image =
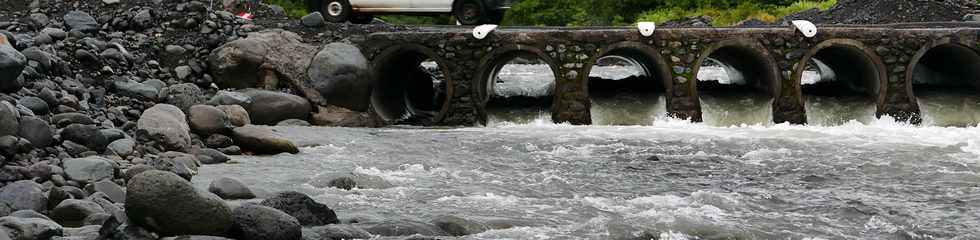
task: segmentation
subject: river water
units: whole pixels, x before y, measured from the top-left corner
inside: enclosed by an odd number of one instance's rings
[[[923,99],[927,124],[915,126],[884,119],[825,120],[826,124],[809,125],[692,123],[659,115],[663,105],[651,107],[633,103],[615,104],[648,110],[618,114],[640,120],[621,120],[607,102],[592,110],[614,122],[640,121],[645,126],[576,126],[550,123],[550,114],[532,114],[515,123],[503,118],[487,127],[440,129],[400,126],[377,129],[278,127],[274,129],[303,146],[299,155],[235,157],[232,164],[203,166],[193,182],[202,188],[218,177],[234,177],[262,192],[293,190],[304,192],[335,209],[341,219],[356,219],[363,228],[384,221],[427,222],[440,215],[451,215],[484,222],[495,229],[459,239],[880,239],[980,239],[980,131],[975,120],[970,127],[943,127],[936,123],[965,117],[949,116],[942,112],[978,111],[968,100],[953,101],[938,97]],[[350,173],[372,179],[367,188],[348,191],[323,186],[321,182]],[[731,104],[707,100],[708,106],[733,107],[732,115],[756,115],[758,103]],[[824,112],[867,112],[867,108],[847,106],[845,110]],[[824,109],[834,109],[834,104],[823,102]],[[706,113],[724,110],[707,107]]]

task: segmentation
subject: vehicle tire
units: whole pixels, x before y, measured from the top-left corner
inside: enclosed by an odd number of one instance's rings
[[[476,25],[483,24],[488,22],[488,12],[485,7],[482,1],[478,0],[458,0],[454,7],[454,14],[456,17],[458,22],[464,25]]]
[[[325,20],[329,22],[336,23],[342,23],[348,21],[350,17],[354,14],[351,6],[348,0],[317,0],[322,3],[319,12],[321,12]]]
[[[358,24],[368,24],[373,22],[374,18],[374,16],[369,14],[355,14],[349,19],[351,23]]]

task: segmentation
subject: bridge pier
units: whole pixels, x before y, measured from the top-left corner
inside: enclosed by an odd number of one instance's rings
[[[921,119],[913,87],[922,76],[916,76],[916,69],[921,68],[964,79],[980,79],[980,56],[977,52],[980,27],[956,27],[927,29],[912,25],[888,26],[824,26],[816,37],[806,38],[791,28],[710,28],[660,29],[651,37],[643,37],[635,29],[537,28],[500,29],[483,39],[475,39],[466,28],[429,29],[413,32],[372,34],[358,43],[379,73],[379,85],[373,103],[375,113],[391,123],[403,121],[407,114],[419,119],[410,123],[426,125],[473,125],[487,122],[486,104],[490,93],[491,79],[506,61],[520,55],[536,58],[549,65],[555,77],[551,115],[553,121],[584,125],[592,123],[589,74],[598,59],[608,56],[624,57],[639,63],[663,90],[668,114],[674,117],[703,121],[701,97],[712,92],[751,91],[772,101],[772,120],[777,123],[806,124],[807,118],[805,99],[811,94],[851,94],[863,96],[876,107],[876,117],[888,115],[900,120],[918,123]],[[724,63],[744,74],[745,85],[724,89],[698,80],[698,73],[708,59]],[[411,92],[424,88],[424,81],[414,80],[411,68],[391,67],[417,65],[421,58],[436,62],[442,73],[442,81],[420,94]],[[816,60],[837,74],[838,82],[810,85],[802,83],[804,72]],[[426,105],[430,98],[424,97],[431,90],[435,103]],[[974,80],[969,86],[980,90],[980,81]],[[406,54],[416,57],[397,57]]]

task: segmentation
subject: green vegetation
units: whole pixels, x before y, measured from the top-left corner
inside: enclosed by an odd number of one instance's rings
[[[837,0],[517,0],[504,21],[505,25],[583,26],[610,25],[628,25],[640,21],[651,21],[660,23],[685,17],[706,16],[712,17],[716,26],[730,26],[748,19],[756,19],[766,22],[777,22],[789,14],[813,8],[826,9],[836,4]],[[455,22],[449,16],[435,17],[403,16],[380,16],[385,22],[401,24],[451,24]],[[307,14],[302,0],[267,0],[266,2],[284,7],[290,16],[298,17]]]

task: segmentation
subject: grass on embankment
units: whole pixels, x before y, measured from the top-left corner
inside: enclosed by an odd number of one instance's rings
[[[793,3],[788,6],[778,6],[751,4],[742,4],[732,9],[707,8],[695,9],[659,9],[647,11],[643,13],[638,17],[639,21],[648,21],[660,23],[687,17],[709,16],[713,18],[713,26],[731,26],[748,19],[755,19],[770,23],[781,21],[784,17],[794,13],[814,8],[825,10],[835,5],[837,0],[818,1],[804,0]]]

